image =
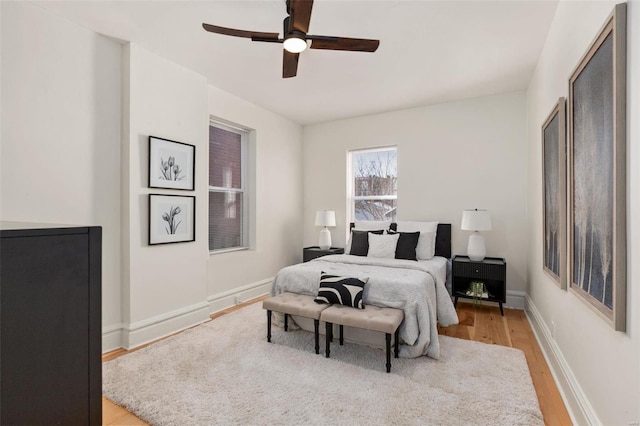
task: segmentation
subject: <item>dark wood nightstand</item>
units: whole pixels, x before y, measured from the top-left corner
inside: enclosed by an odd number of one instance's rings
[[[344,254],[344,248],[332,247],[329,249],[323,250],[316,246],[306,247],[303,250],[303,261],[306,262],[311,260],[315,258],[321,257],[327,255],[340,254]]]
[[[455,300],[453,305],[457,305],[458,298],[469,298],[474,299],[474,296],[467,294],[471,281],[483,281],[488,294],[484,297],[477,298],[480,300],[498,302],[502,316],[504,315],[503,308],[503,303],[506,303],[506,263],[505,259],[488,257],[481,261],[472,261],[466,256],[462,256],[456,255],[452,262],[452,290]]]

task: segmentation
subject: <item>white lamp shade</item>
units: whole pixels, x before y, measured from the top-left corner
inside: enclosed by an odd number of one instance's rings
[[[325,227],[330,226],[332,227],[336,226],[335,211],[323,210],[321,211],[317,211],[315,221],[315,226],[323,226]]]
[[[475,209],[473,210],[464,210],[463,212],[461,228],[462,230],[477,231],[487,231],[492,229],[491,219],[488,210],[481,210]]]

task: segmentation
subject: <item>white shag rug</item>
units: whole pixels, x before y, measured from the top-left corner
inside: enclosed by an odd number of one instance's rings
[[[391,373],[386,373],[384,351],[347,342],[341,347],[335,337],[329,360],[324,357],[324,335],[320,340],[321,354],[315,355],[313,333],[300,330],[286,332],[274,326],[272,330],[272,343],[266,343],[266,312],[257,303],[103,364],[103,391],[105,396],[153,425],[211,425],[218,424],[263,425],[283,424],[300,425],[402,425],[406,424],[435,425],[543,425],[543,419],[524,355],[520,350],[441,336],[441,358],[392,359]]]

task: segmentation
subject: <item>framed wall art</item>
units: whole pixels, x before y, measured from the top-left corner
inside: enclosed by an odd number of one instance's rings
[[[149,188],[159,188],[189,190],[194,190],[195,164],[195,146],[188,144],[160,138],[153,136],[149,136]]]
[[[195,196],[167,195],[149,194],[149,245],[185,242],[195,241]]]
[[[566,246],[566,142],[566,99],[561,96],[542,126],[542,156],[543,168],[542,172],[543,202],[543,270],[565,291],[567,287]]]
[[[616,5],[613,12],[569,79],[569,277],[570,289],[589,305],[616,330],[624,331],[626,327],[626,3]]]

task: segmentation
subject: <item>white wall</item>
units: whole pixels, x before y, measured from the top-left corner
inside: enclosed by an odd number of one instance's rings
[[[135,44],[122,45],[28,3],[2,2],[2,141],[0,214],[3,220],[103,225],[103,351],[121,346],[132,347],[207,319],[211,312],[268,291],[270,280],[281,267],[301,260],[302,157],[301,126],[208,85],[204,77],[156,55]],[[207,237],[207,190],[208,126],[210,114],[251,128],[255,148],[255,250],[209,256]],[[149,134],[196,145],[196,191],[190,192],[147,188]],[[148,193],[196,195],[196,242],[148,246]]]
[[[207,84],[204,77],[149,52],[134,43],[125,47],[125,68],[124,91],[128,93],[128,109],[124,125],[126,129],[124,181],[130,183],[122,192],[128,204],[123,211],[129,215],[123,221],[127,258],[124,264],[124,303],[127,308],[122,319],[129,327],[125,337],[125,346],[131,347],[207,319],[208,314],[247,299],[267,293],[273,276],[281,268],[300,260],[302,187],[301,180],[301,126]],[[253,212],[254,243],[251,250],[208,254],[208,128],[210,115],[251,129],[251,143],[255,148],[250,163],[254,165]],[[196,145],[196,192],[147,189],[148,135],[152,135]],[[147,246],[148,195],[152,193],[196,195],[196,242],[156,246]]]
[[[1,2],[2,24],[1,32],[2,54],[2,111],[1,216],[5,220],[103,226],[102,274],[103,326],[118,325],[121,321],[120,250],[120,122],[121,106],[120,89],[121,47],[118,43],[50,14],[31,4],[20,2]]]
[[[524,91],[410,109],[310,126],[304,128],[304,245],[317,245],[319,229],[314,226],[315,210],[336,210],[337,227],[332,229],[333,246],[344,246],[346,237],[346,196],[347,150],[392,145],[398,146],[398,220],[435,220],[452,224],[452,254],[465,254],[469,232],[460,230],[462,211],[469,208],[487,208],[490,212],[494,230],[485,232],[487,255],[505,257],[507,261],[507,289],[521,300],[508,300],[509,304],[523,306],[526,274],[526,100]]]
[[[283,267],[301,261],[302,223],[302,129],[300,125],[209,85],[208,95],[210,116],[251,129],[250,139],[255,155],[250,163],[255,167],[254,188],[255,205],[253,205],[255,239],[252,250],[210,254],[207,266],[207,290],[212,311],[268,292],[272,277]]]
[[[128,108],[123,118],[125,128],[128,133],[123,136],[123,197],[125,204],[123,226],[123,242],[128,258],[123,271],[123,296],[126,309],[123,313],[123,320],[128,330],[123,337],[125,347],[132,347],[193,324],[208,319],[206,277],[207,241],[207,168],[208,149],[207,84],[204,77],[154,54],[131,42],[124,49],[124,90],[128,92]],[[196,149],[195,180],[195,191],[148,189],[148,139],[150,135],[195,145]],[[149,193],[196,196],[196,238],[193,242],[148,246],[148,197]]]
[[[528,290],[531,315],[577,424],[625,425],[640,421],[639,401],[640,391],[640,333],[638,310],[640,303],[640,228],[638,221],[640,210],[640,148],[638,144],[640,129],[638,118],[640,113],[640,4],[635,1],[628,4],[627,133],[627,231],[627,331],[623,333],[614,331],[571,292],[562,291],[542,271],[542,237],[541,126],[559,96],[568,97],[568,78],[617,2],[594,2],[560,2],[554,21],[528,91],[527,111],[529,124],[528,135],[528,245],[529,257]],[[555,337],[550,333],[555,323]]]

